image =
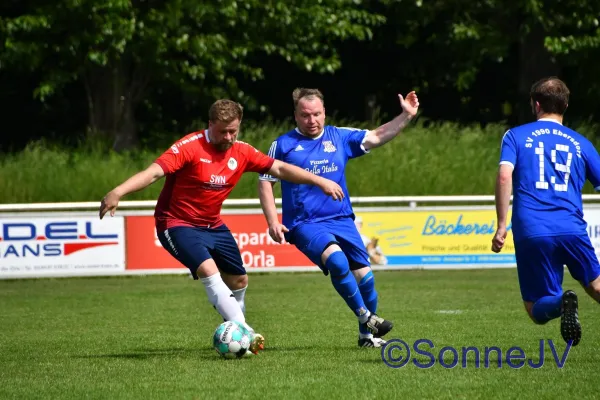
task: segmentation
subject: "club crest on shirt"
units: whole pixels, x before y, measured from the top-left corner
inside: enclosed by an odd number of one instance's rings
[[[234,170],[236,169],[238,164],[235,158],[231,157],[228,162],[227,165],[229,169]]]
[[[332,141],[324,141],[323,143],[324,147],[324,151],[329,153],[330,152],[335,152],[336,150],[335,146],[333,145]]]

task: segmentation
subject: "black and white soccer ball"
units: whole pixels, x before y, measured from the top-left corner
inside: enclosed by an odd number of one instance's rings
[[[244,357],[248,351],[252,340],[252,333],[247,329],[245,324],[234,321],[227,321],[218,326],[213,335],[213,346],[219,355],[225,358],[231,359]]]

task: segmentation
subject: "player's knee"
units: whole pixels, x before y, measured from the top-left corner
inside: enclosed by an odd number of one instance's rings
[[[371,272],[371,268],[367,266],[359,265],[354,265],[350,264],[350,269],[357,283],[361,282],[365,276]],[[372,277],[372,272],[371,275]]]
[[[358,283],[358,286],[365,301],[371,300],[377,297],[377,292],[375,288],[375,279],[373,273],[369,268],[369,271],[362,277]]]
[[[238,289],[240,289],[248,286],[248,276],[246,275],[240,275],[236,281],[236,282]]]
[[[345,254],[341,250],[335,251],[330,253],[325,262],[325,266],[329,272],[332,278],[336,278],[339,279],[344,277],[350,273],[349,263],[347,258]]]
[[[212,258],[209,258],[202,262],[198,267],[196,271],[196,273],[200,278],[204,278],[209,277],[218,273],[219,273],[219,271],[216,265],[216,264]]]
[[[242,289],[248,286],[248,276],[246,275],[233,275],[222,273],[223,280],[226,284],[231,290],[235,290]]]
[[[321,255],[321,260],[323,264],[326,264],[331,255],[336,252],[340,252],[342,251],[338,244],[334,242],[332,242],[327,245],[325,249]]]
[[[600,276],[599,276],[591,282],[590,283],[589,285],[590,289],[597,293],[600,293]]]
[[[584,287],[586,291],[596,302],[600,303],[600,276],[599,276],[588,284],[588,285]]]
[[[549,321],[542,322],[538,321],[534,316],[533,311],[534,302],[524,302],[524,306],[526,311],[528,315],[532,321],[533,322],[538,325],[543,325],[547,323]]]

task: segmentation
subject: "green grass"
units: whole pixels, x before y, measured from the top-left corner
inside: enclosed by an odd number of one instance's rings
[[[484,129],[472,126],[459,126],[448,122],[426,128],[418,124],[410,127],[399,137],[383,147],[373,150],[372,154],[350,161],[347,171],[348,186],[352,196],[453,195],[493,194],[501,138],[507,128],[499,125],[489,125]],[[156,150],[145,150],[124,154],[117,154],[105,150],[99,145],[89,144],[77,149],[68,149],[37,143],[32,144],[20,153],[4,155],[0,158],[1,203],[59,202],[76,201],[99,201],[107,192],[138,171],[146,167],[158,157],[178,137],[172,136],[164,139],[164,147]],[[272,140],[292,127],[287,125],[258,125],[247,123],[240,137],[266,153]],[[232,193],[231,198],[257,198],[257,174],[246,174]],[[162,181],[140,192],[129,195],[125,200],[155,200],[162,187]],[[591,139],[596,132],[593,127],[583,127],[579,130]],[[340,123],[344,126],[371,127],[362,123]],[[585,193],[591,193],[593,189],[588,185]],[[600,140],[594,138],[594,143],[599,146]],[[277,184],[276,195],[281,194]]]
[[[180,276],[56,279],[0,281],[0,398],[129,399],[321,398],[326,399],[370,398],[375,399],[472,399],[597,398],[600,328],[598,308],[569,277],[564,286],[572,288],[580,295],[580,310],[584,331],[582,342],[570,352],[564,368],[560,369],[553,363],[551,350],[547,346],[544,368],[475,367],[472,354],[466,368],[445,369],[438,364],[429,369],[419,369],[412,364],[395,370],[384,365],[378,349],[359,349],[356,345],[357,323],[323,274],[282,274],[251,274],[247,300],[248,322],[267,337],[267,349],[256,357],[234,360],[222,360],[210,346],[211,334],[221,321],[208,302],[201,284]],[[390,335],[411,343],[420,338],[428,338],[436,344],[434,352],[445,346],[498,346],[505,351],[512,346],[522,346],[528,356],[537,361],[539,339],[553,339],[561,356],[565,346],[560,337],[558,320],[539,327],[530,322],[521,303],[514,269],[501,270],[376,272],[380,301],[380,314],[395,321],[395,328]],[[439,310],[461,310],[461,314],[442,314]]]

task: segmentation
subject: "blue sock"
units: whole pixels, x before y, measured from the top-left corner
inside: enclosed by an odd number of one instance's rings
[[[535,319],[538,323],[543,324],[547,322],[560,316],[561,312],[562,295],[558,295],[556,296],[546,296],[539,299],[535,302],[532,309],[532,313]]]
[[[344,253],[340,251],[336,251],[329,256],[326,262],[326,267],[330,272],[332,284],[336,290],[345,301],[349,307],[357,317],[367,314],[367,310],[360,292],[356,281],[354,277],[350,272],[349,263]]]
[[[378,304],[378,294],[375,288],[375,280],[372,271],[369,271],[361,280],[358,284],[359,289],[362,297],[367,309],[372,313],[376,313]],[[363,325],[359,323],[359,330],[361,334],[365,335],[369,333],[369,331]]]

